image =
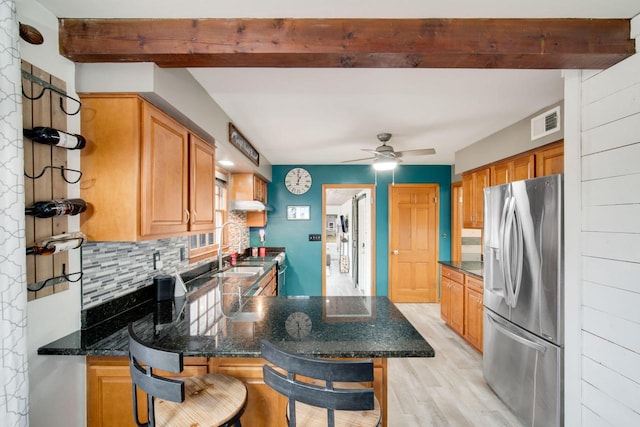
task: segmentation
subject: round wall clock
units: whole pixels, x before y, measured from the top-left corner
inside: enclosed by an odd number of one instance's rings
[[[305,337],[310,333],[312,326],[312,322],[308,315],[302,312],[292,312],[287,318],[285,322],[286,331],[294,338],[300,339]]]
[[[306,193],[310,189],[312,182],[311,174],[307,170],[303,168],[298,167],[290,170],[285,177],[285,185],[288,190],[293,194],[300,195]]]

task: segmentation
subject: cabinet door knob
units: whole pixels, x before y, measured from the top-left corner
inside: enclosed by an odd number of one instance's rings
[[[185,209],[186,217],[187,215],[186,222],[188,224],[190,220],[190,214],[189,210]]]

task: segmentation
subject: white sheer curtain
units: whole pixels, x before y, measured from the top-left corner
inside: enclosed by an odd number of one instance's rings
[[[22,131],[22,104],[18,23],[16,13],[16,5],[14,0],[0,0],[0,385],[0,426],[28,426],[28,382],[26,333],[27,311],[25,248],[24,235],[25,231],[24,210],[23,156]]]

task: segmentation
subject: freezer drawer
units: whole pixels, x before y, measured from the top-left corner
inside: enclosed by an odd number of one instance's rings
[[[563,349],[558,347],[522,329],[485,308],[484,322],[483,373],[488,384],[503,401],[526,425],[544,427],[563,425]]]

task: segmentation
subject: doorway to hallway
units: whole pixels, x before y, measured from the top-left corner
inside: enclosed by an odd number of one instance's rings
[[[375,254],[374,245],[374,226],[373,185],[343,184],[324,184],[323,189],[323,250],[322,263],[323,267],[322,282],[322,294],[330,296],[366,296],[375,295],[375,274],[372,267]]]

